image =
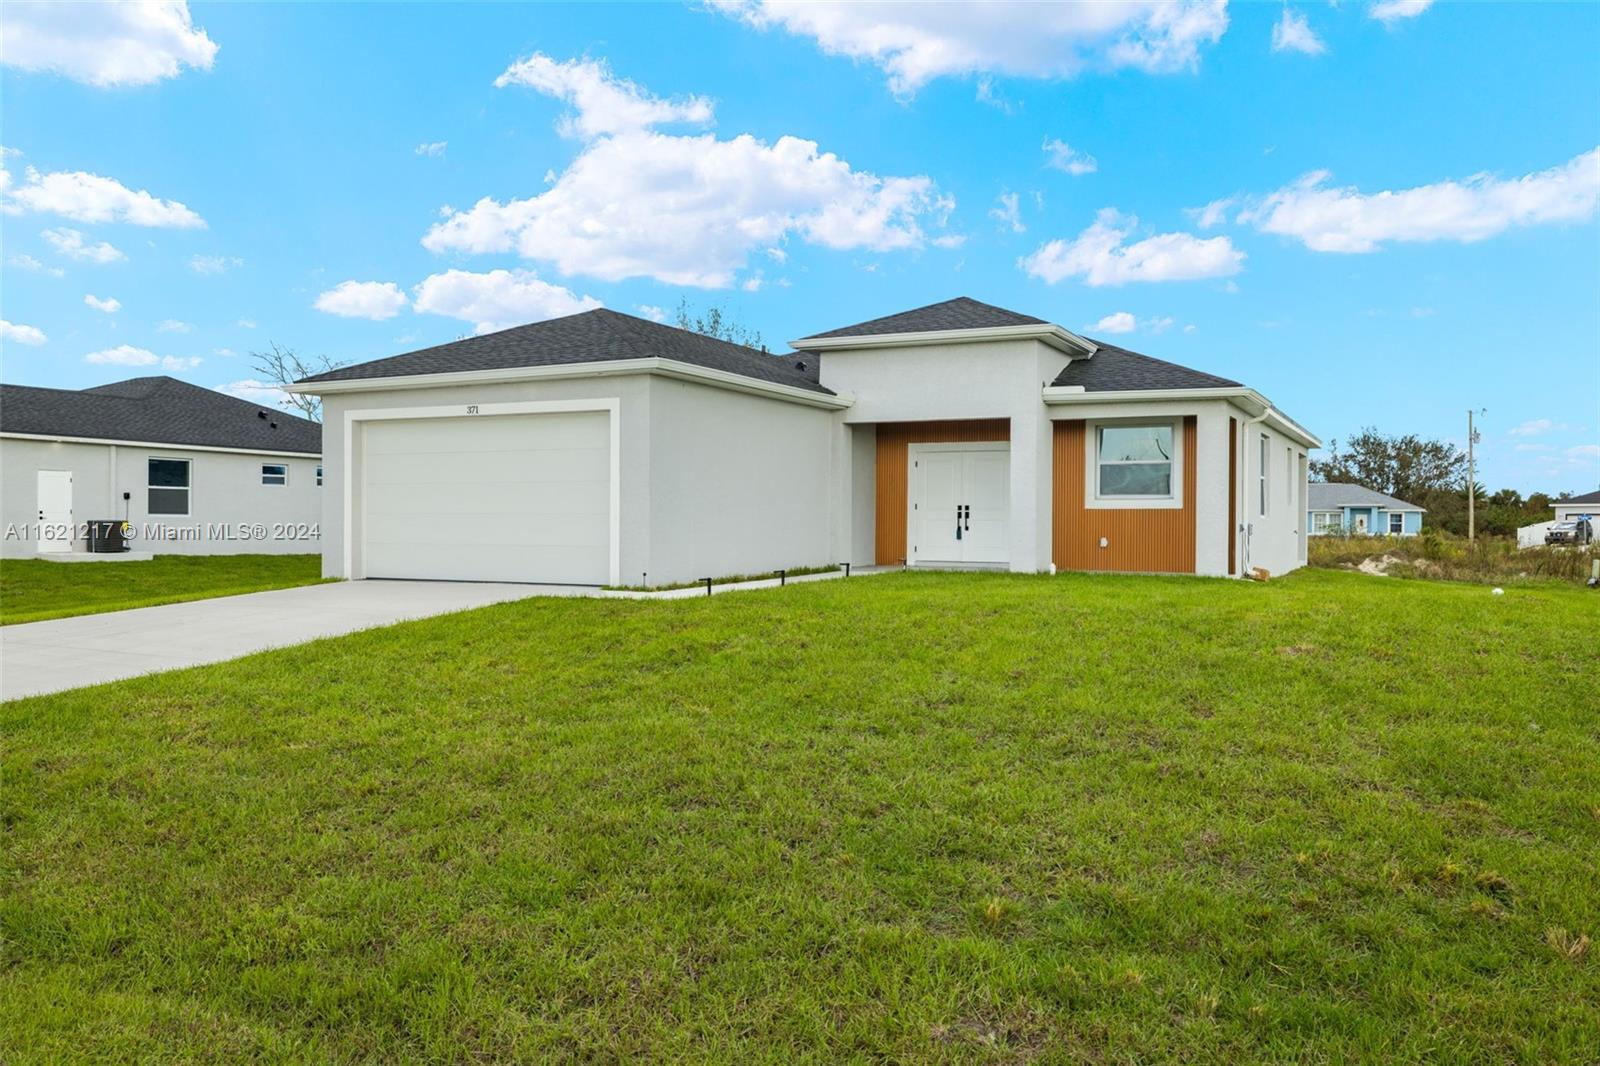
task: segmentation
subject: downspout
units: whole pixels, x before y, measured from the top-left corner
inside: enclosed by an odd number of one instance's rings
[[[1240,577],[1247,576],[1250,570],[1250,546],[1253,533],[1253,522],[1249,520],[1249,510],[1248,487],[1250,480],[1248,473],[1250,455],[1249,440],[1249,427],[1264,422],[1273,409],[1269,406],[1264,408],[1261,414],[1243,421],[1241,425],[1241,460],[1240,464],[1241,483],[1238,487],[1241,500],[1240,529],[1235,531],[1235,535],[1243,534],[1243,544],[1241,555]]]

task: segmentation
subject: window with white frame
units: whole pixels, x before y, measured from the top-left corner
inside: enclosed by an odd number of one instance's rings
[[[1268,514],[1269,506],[1269,482],[1270,440],[1267,434],[1262,434],[1259,441],[1259,461],[1258,465],[1259,493],[1259,515],[1264,517]]]
[[[1388,525],[1388,532],[1392,535],[1398,535],[1403,533],[1404,527],[1404,517],[1402,512],[1390,512],[1387,519]]]
[[[187,516],[190,512],[191,464],[189,460],[151,457],[147,463],[147,513],[151,515]]]
[[[1101,498],[1173,498],[1173,426],[1171,422],[1145,425],[1107,425],[1099,427],[1097,433],[1097,495]]]
[[[283,486],[287,484],[288,476],[288,468],[286,464],[261,464],[261,484],[269,486]]]
[[[1321,534],[1340,531],[1343,526],[1341,511],[1319,511],[1312,513],[1312,531]]]
[[[323,486],[323,467],[319,464],[315,469],[315,482],[318,487]]]

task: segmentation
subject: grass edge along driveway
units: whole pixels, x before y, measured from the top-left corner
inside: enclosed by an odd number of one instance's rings
[[[1265,585],[1186,578],[901,574],[675,602],[536,599],[344,637],[204,668],[1,705],[0,1044],[18,1056],[122,1059],[840,1061],[1184,1061],[1591,1062],[1600,1038],[1596,856],[1600,854],[1594,593],[1554,588],[1508,590],[1307,571]]]
[[[302,586],[322,582],[320,554],[272,555],[267,554],[206,556],[161,554],[150,560],[135,562],[58,563],[37,559],[0,559],[0,626]]]

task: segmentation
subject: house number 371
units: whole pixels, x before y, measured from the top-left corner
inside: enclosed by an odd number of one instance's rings
[[[475,404],[466,406],[466,413],[470,415],[474,415],[479,413],[479,406]]]

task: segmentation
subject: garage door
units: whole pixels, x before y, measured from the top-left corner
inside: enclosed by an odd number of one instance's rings
[[[554,413],[371,421],[364,423],[360,512],[363,577],[598,584],[610,581],[610,416],[605,412]]]

